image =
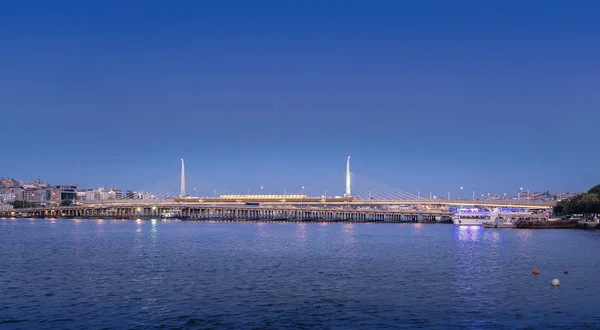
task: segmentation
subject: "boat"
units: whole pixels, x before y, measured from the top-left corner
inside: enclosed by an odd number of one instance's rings
[[[519,228],[542,229],[568,229],[577,228],[579,220],[569,219],[555,219],[533,220],[519,220],[515,222],[516,227]]]
[[[483,225],[483,222],[490,219],[489,216],[490,212],[486,209],[474,208],[458,208],[452,217],[452,221],[454,225],[459,225],[463,226],[466,225],[474,226],[479,226]]]
[[[485,221],[483,222],[483,226],[486,228],[516,228],[515,222],[511,219],[495,219],[497,220],[493,220]]]
[[[542,213],[535,213],[531,211],[525,209],[517,208],[498,208],[489,213],[489,220],[485,220],[482,225],[486,228],[516,228],[516,221],[542,221],[548,218]]]
[[[600,220],[599,218],[595,218],[593,219],[587,219],[589,220],[583,219],[578,219],[577,227],[588,228],[596,228],[600,229]]]

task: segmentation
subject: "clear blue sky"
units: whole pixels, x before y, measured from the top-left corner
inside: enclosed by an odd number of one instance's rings
[[[4,1],[0,2],[0,117],[3,142],[0,175],[31,181],[38,175],[54,184],[77,182],[83,187],[116,186],[124,189],[166,186],[177,190],[179,158],[185,157],[192,186],[210,182],[235,191],[257,190],[263,184],[268,192],[298,190],[303,184],[311,195],[328,188],[331,194],[342,193],[345,156],[351,155],[355,174],[413,192],[430,190],[443,195],[448,188],[494,192],[515,192],[520,186],[533,190],[582,191],[600,182],[598,127],[600,120],[600,1],[127,1]]]

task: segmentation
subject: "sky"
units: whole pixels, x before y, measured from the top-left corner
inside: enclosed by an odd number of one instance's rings
[[[222,191],[259,193],[295,192],[343,194],[346,156],[351,155],[352,170],[364,191],[386,185],[416,194],[418,190],[444,196],[449,188],[455,195],[463,185],[465,191],[515,194],[520,187],[534,191],[584,191],[600,182],[598,127],[600,120],[600,19],[600,1],[310,1],[66,1],[0,0],[0,123],[2,138],[0,175],[31,182],[37,176],[53,184],[77,183],[82,187],[110,186],[125,189],[163,189],[178,192],[180,159],[185,158],[189,191],[218,187]]]

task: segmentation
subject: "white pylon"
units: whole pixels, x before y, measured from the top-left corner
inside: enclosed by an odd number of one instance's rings
[[[346,174],[346,184],[345,197],[350,197],[351,195],[351,186],[350,167],[350,157],[349,155],[347,159]]]
[[[181,158],[181,174],[180,193],[180,197],[185,197],[185,173],[184,160],[185,159]]]

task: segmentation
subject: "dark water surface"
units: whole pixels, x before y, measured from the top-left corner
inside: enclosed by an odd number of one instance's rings
[[[268,328],[272,329],[291,328],[342,329],[423,328],[600,328],[600,231],[564,230],[488,229],[447,225],[399,224],[302,224],[153,221],[51,220],[0,219],[0,328],[44,329],[151,328]],[[553,277],[561,281],[559,288],[549,285]],[[531,274],[532,268],[540,268],[538,277]],[[563,275],[565,267],[571,272]]]

